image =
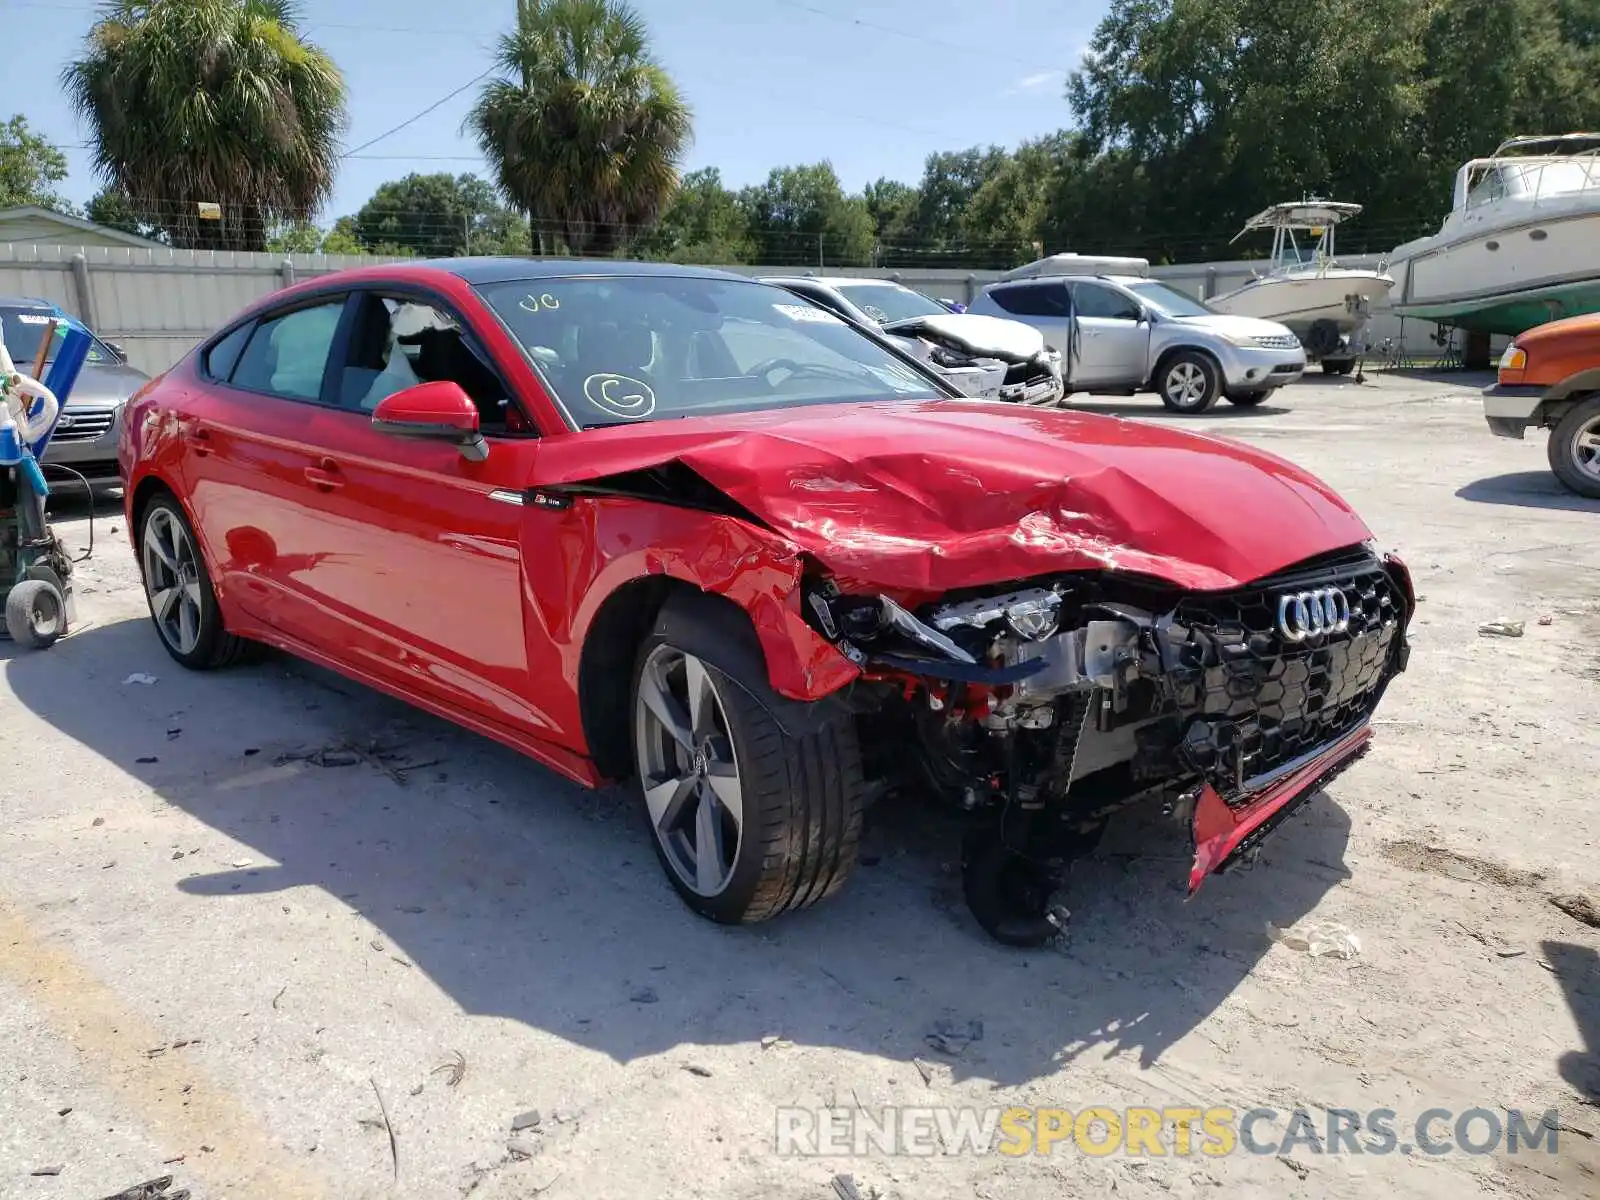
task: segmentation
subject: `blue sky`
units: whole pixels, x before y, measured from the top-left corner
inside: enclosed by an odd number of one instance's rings
[[[1061,87],[1108,5],[1102,0],[633,0],[649,23],[657,52],[695,111],[695,141],[685,167],[717,166],[732,186],[760,181],[772,166],[830,159],[850,190],[884,175],[915,182],[927,153],[989,143],[1009,146],[1070,122]],[[512,22],[512,0],[456,6],[433,0],[305,0],[303,25],[344,71],[350,92],[350,125],[344,144],[352,149],[393,127],[484,71],[495,35]],[[60,66],[76,54],[98,7],[89,0],[0,0],[0,23],[10,45],[0,119],[21,110],[35,128],[66,147],[84,141],[58,85]],[[459,126],[477,90],[473,88],[343,164],[325,220],[358,209],[378,184],[413,171],[483,171]],[[85,151],[71,148],[67,197],[82,204],[97,188]]]

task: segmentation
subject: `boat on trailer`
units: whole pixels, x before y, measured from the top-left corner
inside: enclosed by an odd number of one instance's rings
[[[1387,296],[1394,281],[1385,271],[1343,266],[1335,258],[1336,226],[1362,212],[1360,204],[1313,199],[1275,204],[1250,218],[1233,242],[1257,232],[1272,230],[1271,271],[1257,274],[1243,286],[1207,299],[1208,305],[1221,312],[1273,320],[1287,326],[1298,336],[1311,359],[1322,361],[1327,372],[1347,372],[1362,351],[1361,336],[1373,306]]]

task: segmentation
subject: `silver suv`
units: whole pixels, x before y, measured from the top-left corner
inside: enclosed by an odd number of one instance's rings
[[[1286,326],[1260,319],[1222,314],[1154,279],[1134,275],[1047,275],[991,284],[969,307],[968,312],[1008,317],[1040,329],[1048,346],[1061,352],[1067,392],[1122,393],[1155,391],[1169,410],[1185,414],[1205,413],[1221,396],[1239,406],[1257,406],[1275,390],[1300,378],[1307,364],[1300,342]]]

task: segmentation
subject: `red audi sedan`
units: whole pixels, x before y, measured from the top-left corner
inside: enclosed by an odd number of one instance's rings
[[[130,402],[119,442],[128,520],[157,635],[178,663],[219,668],[260,642],[319,663],[509,745],[585,785],[635,778],[665,876],[694,910],[722,922],[753,922],[814,903],[841,887],[854,866],[864,809],[891,790],[969,813],[962,877],[972,913],[995,938],[1027,946],[1056,933],[1063,863],[1089,851],[1114,812],[1153,799],[1182,820],[1195,853],[1190,889],[1246,851],[1366,747],[1374,707],[1405,662],[1413,596],[1407,573],[1332,490],[1288,462],[1242,445],[1125,420],[961,398],[905,350],[781,289],[726,273],[666,266],[488,259],[390,265],[331,275],[273,294],[230,322]]]

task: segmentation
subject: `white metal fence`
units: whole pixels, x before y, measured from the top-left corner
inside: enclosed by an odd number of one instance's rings
[[[0,243],[0,295],[47,298],[86,322],[104,338],[122,344],[133,366],[152,374],[167,369],[226,318],[254,300],[301,279],[386,260],[366,256],[284,255],[279,254]],[[894,278],[933,296],[969,301],[1000,273],[951,269],[904,269],[828,268],[828,274]],[[1264,263],[1243,261],[1154,267],[1151,273],[1200,299],[1218,294],[1247,281]],[[1425,354],[1438,350],[1431,338],[1437,327],[1426,322],[1400,320],[1380,310],[1369,325],[1369,342],[1402,336],[1411,354]],[[794,269],[739,265],[728,269],[749,275],[794,274]],[[1340,259],[1349,266],[1373,266],[1379,259],[1373,256]]]

